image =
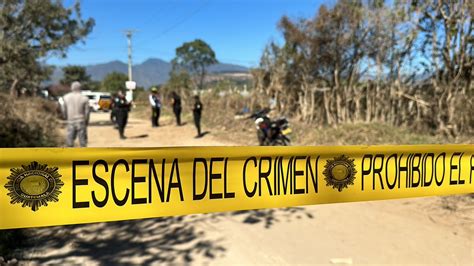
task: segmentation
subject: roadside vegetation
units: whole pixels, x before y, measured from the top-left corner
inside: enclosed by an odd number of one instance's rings
[[[474,6],[468,1],[359,1],[339,0],[332,6],[321,5],[313,17],[281,18],[277,26],[283,39],[278,42],[271,42],[265,47],[258,66],[251,70],[251,83],[247,85],[225,80],[215,83],[209,82],[202,86],[203,75],[192,66],[207,64],[204,54],[214,55],[211,47],[199,51],[197,46],[184,56],[188,60],[183,60],[183,49],[177,48],[175,61],[181,62],[179,69],[173,69],[170,80],[163,87],[163,92],[172,87],[186,97],[193,93],[200,93],[205,99],[204,123],[212,129],[220,129],[229,135],[241,133],[253,128],[250,122],[234,120],[235,114],[255,111],[269,106],[270,101],[275,102],[275,115],[286,115],[293,123],[295,144],[308,145],[351,144],[383,144],[462,143],[471,142],[474,134],[474,86],[472,82],[474,58],[474,23],[472,17]]]
[[[474,58],[474,23],[472,19],[474,8],[472,1],[447,1],[443,0],[417,1],[361,1],[339,0],[330,7],[322,5],[313,17],[288,18],[283,16],[277,25],[282,36],[281,42],[270,42],[265,48],[258,65],[251,72],[251,78],[245,81],[216,77],[210,78],[206,68],[218,62],[211,45],[200,39],[187,42],[177,48],[168,83],[157,85],[164,102],[162,117],[172,119],[169,95],[173,90],[181,94],[183,106],[183,120],[191,122],[191,96],[200,94],[204,104],[203,117],[203,129],[240,145],[258,145],[253,121],[245,118],[253,112],[268,106],[271,99],[276,103],[272,116],[288,116],[293,130],[292,145],[358,145],[472,143],[474,132],[474,86],[472,82]],[[52,55],[65,56],[69,47],[85,39],[94,26],[94,19],[82,19],[78,0],[72,8],[65,8],[61,1],[21,1],[7,0],[1,4],[0,19],[4,30],[0,36],[0,108],[0,147],[52,147],[60,145],[56,103],[32,97],[52,73],[52,68],[41,63],[43,59]],[[85,89],[113,92],[123,88],[128,76],[122,73],[110,73],[101,81],[93,81],[82,66],[71,65],[63,68],[64,75],[57,93],[49,92],[56,97],[66,93],[71,82],[77,80],[83,83]],[[24,241],[23,230],[2,230],[0,234],[0,257],[9,258]],[[136,88],[134,102],[137,107],[131,114],[144,119],[151,117],[147,93],[144,88]]]
[[[61,1],[27,1],[5,0],[0,5],[0,69],[0,140],[0,148],[11,147],[50,147],[58,145],[57,121],[56,104],[34,97],[28,97],[36,94],[41,82],[47,79],[54,69],[43,64],[41,60],[48,56],[54,55],[65,56],[68,48],[82,39],[90,33],[94,25],[94,19],[81,19],[80,3],[76,2],[71,8],[66,8]],[[0,264],[4,264],[26,241],[24,230],[0,230]],[[21,95],[28,98],[14,99]],[[16,260],[10,260],[9,263],[16,264]],[[5,93],[9,93],[8,97]]]
[[[313,122],[305,122],[295,118],[290,118],[290,125],[293,130],[291,135],[292,145],[312,146],[327,145],[398,145],[403,144],[407,145],[412,144],[439,144],[472,143],[472,136],[468,135],[462,135],[454,137],[434,132],[419,130],[406,126],[394,126],[388,123],[380,122],[367,122],[347,123],[329,126],[323,126]],[[237,94],[220,97],[217,95],[204,95],[203,100],[205,111],[203,116],[204,130],[209,130],[221,137],[232,141],[242,145],[258,145],[255,126],[253,119],[246,119],[251,113],[243,114],[239,114],[253,99],[243,97]],[[283,114],[278,112],[271,112],[275,117]],[[214,108],[220,110],[219,112],[213,112]]]
[[[3,104],[0,105],[0,135],[0,147],[53,147],[58,145],[58,133],[57,131],[59,124],[57,120],[57,105],[53,102],[44,100],[40,98],[24,98],[14,99],[4,94],[0,94],[0,100]]]
[[[474,24],[472,18],[474,7],[470,1],[378,1],[357,1],[339,0],[333,7],[321,6],[314,17],[293,19],[283,16],[278,25],[284,40],[282,43],[270,42],[262,55],[259,67],[253,70],[254,94],[260,96],[258,100],[276,97],[278,110],[301,121],[321,126],[338,126],[343,124],[382,123],[398,127],[410,127],[430,134],[437,133],[452,137],[474,134],[474,119],[472,115],[474,92],[472,81],[474,56],[473,51],[473,37]]]
[[[0,105],[0,148],[33,147],[54,147],[60,145],[61,141],[58,133],[59,122],[57,119],[56,106],[53,102],[47,101],[40,98],[21,98],[15,99],[8,95],[0,93],[0,102],[4,103]],[[0,230],[0,265],[5,261],[11,259],[17,249],[20,250],[26,244],[27,238],[24,230]],[[0,184],[1,188],[5,184]]]

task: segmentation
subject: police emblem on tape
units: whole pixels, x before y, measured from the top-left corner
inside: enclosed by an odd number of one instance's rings
[[[340,155],[342,156],[335,157],[333,161],[332,159],[326,161],[325,169],[323,173],[325,176],[326,185],[331,186],[335,189],[337,189],[340,193],[345,187],[346,189],[349,185],[354,185],[355,175],[357,172],[355,169],[354,159],[351,159],[344,155]]]
[[[49,167],[45,164],[40,164],[35,161],[28,165],[24,165],[20,168],[11,168],[11,174],[6,178],[9,180],[4,187],[10,191],[7,195],[11,197],[11,204],[21,203],[23,207],[29,207],[33,211],[37,211],[42,206],[48,206],[48,202],[58,202],[59,200],[60,189],[64,184],[60,179],[61,175],[57,171],[58,167]]]

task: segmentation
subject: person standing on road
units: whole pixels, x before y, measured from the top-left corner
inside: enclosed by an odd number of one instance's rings
[[[181,99],[179,95],[174,91],[171,94],[172,105],[174,114],[175,114],[176,120],[178,126],[181,126],[181,116],[180,118],[182,108],[181,105]]]
[[[197,94],[195,97],[194,95],[194,100],[193,113],[194,121],[198,134],[196,137],[197,138],[202,137],[201,126],[200,124],[202,111],[203,107],[199,97]]]
[[[79,143],[81,147],[87,147],[87,128],[89,120],[90,110],[88,97],[81,94],[81,84],[76,81],[71,84],[71,91],[63,97],[64,104],[63,105],[63,112],[64,116],[67,121],[67,136],[66,143],[68,147],[73,147],[76,137],[80,138],[79,139]]]
[[[118,129],[116,114],[117,112],[116,104],[115,103],[117,98],[117,94],[115,93],[114,93],[111,98],[111,102],[110,111],[111,109],[110,119],[112,123],[113,124],[115,129]]]
[[[153,87],[152,89],[151,87],[151,93],[149,96],[149,100],[152,110],[152,118],[151,116],[152,123],[152,127],[158,127],[159,125],[159,121],[161,110],[161,101],[160,96],[158,92],[157,88]]]
[[[114,105],[116,109],[116,120],[117,122],[120,139],[126,139],[124,132],[128,119],[128,114],[130,110],[130,104],[126,99],[124,94],[120,89],[117,96],[115,100]]]

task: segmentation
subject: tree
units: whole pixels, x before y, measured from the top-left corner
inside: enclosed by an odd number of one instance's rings
[[[101,88],[101,82],[99,81],[91,80],[85,84],[85,89],[87,89],[93,91],[99,91]]]
[[[0,76],[2,88],[9,87],[11,95],[16,95],[17,87],[22,84],[38,84],[48,72],[39,60],[51,55],[66,56],[67,48],[81,40],[90,33],[94,25],[94,19],[82,20],[80,13],[80,4],[78,0],[71,8],[64,7],[62,1],[37,0],[1,0],[0,5]]]
[[[172,71],[166,85],[169,89],[177,91],[177,90],[188,89],[190,88],[191,79],[189,75],[186,71]]]
[[[176,49],[176,57],[172,61],[173,67],[172,72],[178,72],[184,69],[189,72],[197,86],[199,90],[202,90],[204,86],[204,82],[207,72],[206,70],[208,66],[218,63],[216,58],[215,53],[209,45],[205,42],[199,39],[193,40],[195,41],[185,43],[181,46]]]
[[[63,68],[62,69],[63,73],[63,77],[60,82],[64,85],[70,85],[72,82],[77,81],[81,82],[84,85],[88,84],[91,80],[90,75],[87,74],[85,67],[81,66],[74,65],[70,65]]]
[[[285,43],[280,47],[274,44],[268,46],[262,59],[262,67],[266,72],[263,77],[269,78],[268,85],[272,94],[284,94],[279,98],[281,103],[287,107],[287,111],[291,113],[299,112],[303,120],[311,121],[323,114],[317,115],[313,111],[316,104],[315,90],[317,84],[323,84],[330,87],[331,91],[324,94],[327,100],[324,105],[328,107],[324,113],[327,123],[337,123],[346,119],[349,114],[341,105],[351,100],[346,97],[348,88],[358,81],[360,76],[360,65],[365,53],[364,49],[368,31],[363,24],[363,6],[358,1],[340,0],[331,10],[322,4],[314,19],[301,19],[292,20],[285,16],[280,20],[279,24]],[[335,110],[330,110],[328,103],[331,99],[335,99],[337,103]]]
[[[473,132],[474,118],[472,114],[472,84],[474,56],[473,40],[474,24],[473,20],[474,8],[472,1],[429,0],[425,1],[405,0],[390,1],[382,0],[338,0],[332,8],[321,5],[315,17],[310,19],[304,18],[291,19],[284,17],[280,20],[279,28],[283,36],[283,43],[279,45],[272,43],[264,50],[259,68],[252,70],[256,94],[277,95],[280,111],[300,118],[305,121],[331,125],[350,122],[388,122],[396,126],[405,125],[412,126],[419,130],[436,130],[451,136]]]
[[[472,72],[474,61],[474,21],[472,17],[474,14],[474,4],[470,1],[466,0],[452,1],[439,1],[414,2],[415,11],[421,15],[421,19],[418,25],[423,35],[422,52],[427,62],[425,65],[426,71],[434,73],[434,78],[439,84],[446,85],[461,85],[463,82],[466,89],[470,89],[473,74]]]
[[[101,85],[102,89],[103,90],[111,92],[115,92],[119,90],[120,89],[124,89],[126,81],[128,81],[128,76],[125,74],[117,72],[112,72],[107,75],[103,80]]]

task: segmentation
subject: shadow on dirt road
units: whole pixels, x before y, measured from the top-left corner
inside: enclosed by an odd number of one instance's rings
[[[312,214],[306,212],[304,208],[286,208],[282,209],[272,209],[217,213],[127,221],[81,225],[62,226],[36,229],[27,229],[30,236],[30,247],[24,252],[25,256],[20,262],[38,264],[96,264],[105,265],[167,263],[191,263],[198,257],[200,262],[208,261],[221,256],[225,256],[226,248],[221,239],[210,236],[203,230],[199,228],[199,224],[212,224],[223,219],[232,219],[246,224],[268,228],[279,222],[288,222],[303,218],[313,218]]]

